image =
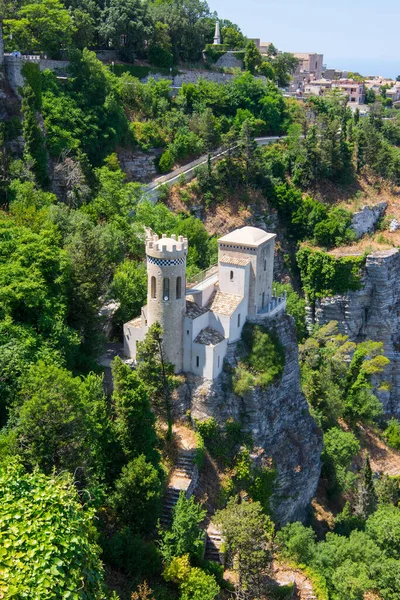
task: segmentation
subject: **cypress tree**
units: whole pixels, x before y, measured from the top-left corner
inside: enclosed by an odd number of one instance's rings
[[[40,128],[37,122],[35,108],[36,102],[35,95],[31,86],[27,85],[23,89],[22,111],[23,115],[23,132],[25,143],[24,157],[27,163],[32,162],[32,169],[38,184],[44,187],[48,182],[47,155],[44,143],[44,137]]]

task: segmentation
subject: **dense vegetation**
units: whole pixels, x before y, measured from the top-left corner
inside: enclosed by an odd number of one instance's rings
[[[400,425],[394,418],[386,424],[374,387],[388,365],[380,342],[351,343],[332,323],[309,334],[305,325],[305,298],[312,307],[319,297],[358,289],[364,257],[338,258],[326,251],[354,241],[350,210],[316,199],[321,181],[343,187],[365,172],[394,184],[400,183],[400,119],[383,120],[384,103],[374,104],[367,119],[349,111],[345,98],[334,94],[300,104],[283,96],[276,84],[286,85],[297,64],[291,55],[279,54],[272,45],[265,59],[230,21],[221,21],[223,47],[217,50],[211,46],[216,16],[199,0],[160,2],[70,0],[0,1],[8,50],[39,51],[56,58],[66,53],[70,61],[67,81],[30,63],[24,65],[21,115],[7,116],[0,124],[0,427],[0,586],[6,597],[103,599],[107,598],[213,600],[222,590],[239,598],[261,598],[265,593],[273,554],[304,566],[321,598],[361,600],[371,590],[384,600],[399,599],[399,482],[396,478],[374,477],[360,440],[360,426],[373,427],[392,447],[400,448]],[[113,318],[113,339],[120,339],[122,323],[138,314],[146,299],[146,273],[143,259],[145,227],[161,233],[184,235],[189,239],[188,278],[216,262],[217,243],[191,209],[201,207],[203,216],[240,199],[240,207],[255,204],[266,221],[274,211],[285,246],[284,270],[292,279],[277,285],[278,293],[288,292],[288,312],[294,316],[299,343],[302,384],[311,412],[324,435],[322,482],[328,504],[337,515],[329,533],[317,541],[313,530],[295,522],[276,534],[269,501],[276,488],[276,469],[267,458],[257,466],[253,460],[253,441],[241,422],[208,420],[194,423],[198,448],[196,461],[200,469],[208,452],[220,474],[215,520],[224,535],[227,566],[233,572],[234,588],[222,578],[222,567],[202,560],[204,507],[180,495],[170,528],[158,528],[164,491],[175,450],[172,432],[172,393],[181,381],[162,357],[162,330],[155,324],[138,350],[140,362],[134,371],[117,358],[112,364],[114,392],[106,396],[97,360],[104,348],[100,308],[112,299],[119,304]],[[145,59],[158,67],[201,60],[204,48],[208,67],[228,48],[240,50],[247,70],[223,85],[203,80],[182,86],[172,97],[169,80],[142,82],[128,71],[138,67],[131,64],[112,70],[103,65],[87,47],[117,50],[121,60]],[[222,146],[228,150],[223,159],[198,169],[194,182],[163,191],[156,205],[145,200],[140,183],[128,182],[117,157],[125,150],[158,151],[157,167],[162,173],[184,161]],[[232,374],[233,390],[243,398],[253,387],[267,388],[280,382],[286,355],[277,336],[260,326],[244,327],[240,363]],[[254,142],[254,135],[287,134],[279,143],[261,148]],[[177,213],[166,207],[173,196],[185,208]],[[23,151],[16,141],[23,134]]]

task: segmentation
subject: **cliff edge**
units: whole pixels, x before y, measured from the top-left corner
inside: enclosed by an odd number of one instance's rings
[[[282,525],[290,521],[306,520],[311,502],[316,490],[320,474],[320,457],[322,446],[322,436],[309,412],[307,403],[301,389],[297,342],[294,333],[293,319],[284,314],[271,321],[263,322],[279,339],[285,350],[285,363],[283,373],[279,380],[264,390],[259,387],[252,388],[241,398],[233,392],[231,382],[232,376],[228,368],[214,382],[192,377],[188,379],[189,392],[187,400],[193,419],[203,420],[213,416],[220,424],[231,418],[242,423],[244,429],[252,435],[255,446],[264,450],[264,455],[272,458],[277,474],[274,493],[271,499],[271,508],[277,522]],[[229,350],[228,361],[232,367],[236,364],[235,344]]]
[[[386,415],[400,417],[400,255],[398,249],[393,248],[389,250],[376,252],[368,255],[363,272],[361,289],[357,291],[322,299],[316,303],[315,318],[315,323],[323,325],[331,321],[337,321],[339,330],[355,342],[371,340],[383,343],[385,356],[391,361],[384,373],[376,384],[376,393],[382,403]],[[380,386],[382,380],[390,385]]]

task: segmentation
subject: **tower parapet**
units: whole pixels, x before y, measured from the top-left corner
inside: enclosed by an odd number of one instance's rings
[[[163,343],[166,359],[174,365],[177,372],[183,371],[183,323],[186,307],[186,259],[188,248],[188,240],[182,236],[173,235],[169,238],[164,234],[160,239],[156,234],[146,240],[146,249],[148,282],[147,305],[147,325],[150,326],[158,321],[164,330]]]

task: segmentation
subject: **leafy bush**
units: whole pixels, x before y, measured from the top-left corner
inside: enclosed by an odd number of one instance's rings
[[[103,571],[99,555],[99,549],[93,538],[93,509],[82,507],[77,491],[70,475],[48,477],[36,470],[32,473],[25,473],[22,467],[14,463],[0,468],[0,534],[2,541],[0,552],[2,568],[0,574],[0,588],[7,598],[15,597],[36,599],[65,598],[74,595],[77,599],[97,598],[101,600],[105,598],[103,586]]]
[[[384,436],[390,446],[400,451],[400,424],[398,420],[393,418],[389,422],[388,426],[384,432]]]
[[[280,530],[276,536],[276,541],[278,545],[280,555],[286,560],[293,561],[298,564],[309,564],[312,560],[315,554],[316,536],[311,527],[305,527],[301,522],[295,522],[287,525]]]
[[[306,309],[305,311],[306,304],[305,300],[299,296],[299,294],[295,291],[290,283],[282,283],[274,282],[274,287],[278,295],[283,295],[285,291],[287,295],[287,302],[286,307],[287,313],[294,317],[297,340],[300,342],[307,336],[306,317]]]
[[[102,538],[101,543],[106,563],[112,566],[116,569],[122,569],[125,574],[132,578],[140,580],[146,577],[157,576],[161,570],[161,558],[157,546],[153,543],[147,542],[128,528],[124,528],[109,538]]]
[[[319,251],[307,246],[303,246],[297,253],[297,260],[300,271],[302,283],[308,299],[311,303],[315,303],[316,298],[340,294],[360,289],[361,283],[360,269],[364,266],[366,257],[364,256],[349,256],[337,258],[325,252]]]
[[[158,168],[161,173],[167,173],[171,171],[174,165],[174,158],[172,153],[170,149],[166,149],[161,156],[159,161],[158,164]]]
[[[151,463],[147,462],[143,454],[133,460],[123,467],[121,475],[116,481],[115,486],[115,490],[110,499],[110,503],[115,510],[119,521],[124,525],[126,525],[136,532],[143,533],[150,533],[154,528],[161,511],[161,504],[163,493],[162,484],[157,470]]]
[[[260,325],[252,325],[247,323],[243,328],[242,333],[242,342],[246,353],[235,370],[233,380],[233,390],[239,395],[243,396],[251,387],[258,386],[266,388],[282,374],[285,360],[285,356],[283,348],[275,334],[270,332],[264,327]]]
[[[340,490],[346,491],[354,482],[354,475],[348,470],[355,455],[359,453],[360,449],[360,444],[354,434],[335,427],[324,433],[324,448],[322,456],[323,464],[323,475],[328,478],[330,490],[333,492]]]

